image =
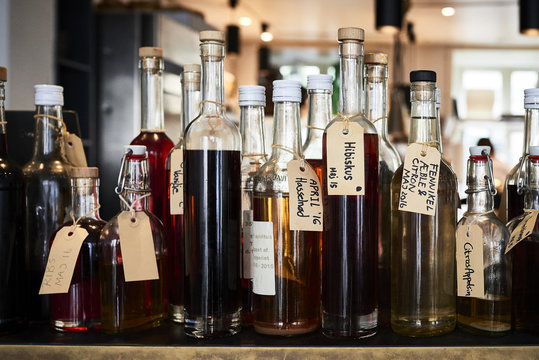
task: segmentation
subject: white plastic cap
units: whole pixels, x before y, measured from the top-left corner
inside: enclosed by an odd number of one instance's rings
[[[63,86],[51,85],[47,85],[43,84],[34,86],[35,94],[35,105],[42,105],[53,106],[57,105],[64,106],[63,90]]]
[[[539,146],[531,146],[530,145],[529,150],[530,155],[535,156],[539,156]]]
[[[532,89],[528,89],[524,90],[524,108],[527,109],[539,109],[539,88],[530,88]]]
[[[264,86],[252,85],[245,86],[239,86],[239,106],[266,106],[266,97],[265,90],[266,90]]]
[[[124,153],[126,153],[130,150],[131,150],[133,155],[145,155],[146,153],[146,146],[142,145],[124,145]]]
[[[301,84],[299,81],[289,80],[274,80],[273,83],[273,102],[301,102]]]
[[[325,74],[322,74],[318,75],[309,75],[307,78],[307,89],[310,90],[326,90],[333,91],[333,77],[334,76]]]
[[[475,156],[479,156],[483,155],[483,151],[485,151],[489,156],[491,151],[491,150],[490,146],[472,146],[469,148],[470,154],[470,155]]]
[[[436,109],[439,109],[441,106],[441,93],[439,88],[436,88]]]

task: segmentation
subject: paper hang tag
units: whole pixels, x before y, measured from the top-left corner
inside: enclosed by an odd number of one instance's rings
[[[306,161],[296,160],[290,160],[287,164],[289,191],[289,218],[290,230],[307,231],[323,231],[323,209],[320,184],[319,178],[313,169]]]
[[[66,156],[69,163],[76,167],[87,167],[87,161],[84,148],[81,139],[77,135],[72,133],[66,132],[64,137]]]
[[[70,226],[66,226],[58,230],[53,240],[48,259],[47,264],[39,292],[40,295],[47,294],[54,294],[67,293],[69,289],[80,250],[81,246],[88,235],[88,231],[83,228]]]
[[[135,212],[135,218],[132,218],[130,211],[122,211],[118,217],[120,245],[122,256],[125,281],[127,282],[159,279],[159,277],[152,232],[148,216],[143,212]]]
[[[171,215],[182,215],[184,212],[184,200],[183,177],[183,149],[174,149],[171,155],[170,162],[170,211]]]
[[[436,148],[422,144],[414,143],[407,148],[404,162],[399,201],[399,210],[434,216],[436,212],[437,199],[441,154]]]
[[[510,239],[506,247],[505,254],[507,254],[512,248],[532,234],[534,228],[537,222],[539,210],[526,210],[530,211],[514,229],[511,234]]]
[[[253,284],[253,293],[260,295],[268,295],[272,296],[276,295],[275,284],[274,255],[274,247],[273,226],[273,222],[265,222],[253,221],[251,229],[251,235],[253,242],[252,252]]]
[[[364,128],[359,124],[352,121],[348,121],[348,132],[344,131],[345,125],[345,121],[336,121],[327,129],[326,138],[327,160],[327,171],[328,195],[365,195],[364,165]]]
[[[465,297],[484,298],[484,271],[483,248],[483,234],[481,228],[476,225],[463,225],[458,228],[456,234],[456,251],[457,273],[457,288],[459,297]]]
[[[253,210],[243,210],[243,223],[242,227],[243,235],[242,261],[243,279],[253,279],[252,262],[252,247],[253,243],[252,234],[253,214]]]

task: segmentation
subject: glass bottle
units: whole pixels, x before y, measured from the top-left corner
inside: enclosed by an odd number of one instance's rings
[[[403,170],[402,164],[397,170],[392,181],[391,194],[392,198],[391,287],[391,327],[398,334],[415,337],[440,335],[452,331],[456,323],[455,257],[456,206],[458,198],[456,177],[451,168],[443,159],[440,160],[436,212],[434,216],[399,210],[399,201]],[[411,124],[409,144],[420,143],[440,149],[440,143],[435,106],[435,91],[436,73],[431,71],[412,71],[410,75],[411,83]]]
[[[378,226],[378,290],[379,304],[378,321],[380,326],[389,326],[390,320],[390,266],[391,228],[383,219],[391,219],[391,181],[395,172],[402,162],[397,151],[388,138],[388,112],[387,108],[388,78],[388,55],[383,53],[370,53],[365,56],[366,98],[366,117],[375,126],[379,139],[379,188],[380,204],[379,208],[380,216]]]
[[[99,216],[99,179],[98,168],[92,167],[73,167],[70,172],[71,180],[71,205],[72,217],[68,216],[64,225],[55,232],[51,238],[51,247],[57,232],[62,228],[73,226],[73,217],[77,222],[77,227],[85,229],[88,234],[80,249],[68,292],[66,293],[50,295],[50,310],[51,326],[57,331],[80,332],[100,328],[100,294],[98,256],[98,240],[105,223]]]
[[[520,242],[510,250],[513,261],[512,313],[513,317],[513,329],[519,331],[523,331],[539,333],[539,309],[537,305],[537,300],[539,297],[539,264],[537,260],[539,257],[539,216],[536,221],[532,234]],[[525,184],[524,213],[514,218],[507,224],[508,230],[512,233],[519,223],[532,211],[539,211],[539,146],[529,146],[527,160],[525,163],[526,167]]]
[[[115,216],[106,224],[101,232],[99,243],[99,271],[101,291],[101,317],[102,329],[107,333],[119,333],[129,330],[156,327],[160,325],[165,316],[164,299],[165,289],[164,274],[166,247],[166,237],[165,230],[160,220],[149,211],[149,198],[141,198],[150,193],[148,163],[148,159],[145,146],[128,145],[124,147],[125,151],[116,192],[124,198],[133,208],[134,212],[144,212],[149,218],[159,277],[155,280],[134,281],[126,282],[121,250],[118,218],[121,213]],[[121,211],[130,211],[129,206],[121,201]]]
[[[48,321],[50,308],[49,295],[38,295],[49,254],[51,236],[64,222],[70,202],[70,191],[69,172],[71,168],[66,160],[63,136],[65,129],[65,125],[62,120],[63,90],[62,86],[48,85],[35,85],[36,120],[35,125],[34,146],[32,158],[23,168],[26,200],[26,213],[25,217],[26,229],[25,256],[26,270],[28,278],[27,295],[29,314],[29,320],[40,321]]]
[[[302,158],[299,106],[301,101],[301,85],[298,81],[278,80],[273,82],[274,122],[272,153],[270,158],[255,175],[254,181],[253,222],[272,222],[274,245],[274,295],[254,293],[254,325],[255,331],[262,334],[288,336],[304,334],[316,330],[320,323],[320,246],[318,233],[313,231],[291,231],[289,224],[289,190],[287,164],[290,160]]]
[[[530,146],[539,146],[539,88],[533,88],[524,90],[524,107],[526,111],[525,117],[524,128],[523,155],[518,162],[510,171],[506,178],[505,185],[506,197],[505,195],[506,219],[507,222],[522,214],[524,210],[524,181],[526,174],[525,159],[529,151]]]
[[[181,76],[182,94],[182,109],[179,141],[172,149],[168,155],[166,161],[166,182],[168,189],[168,200],[166,206],[164,221],[167,232],[168,241],[167,248],[168,253],[167,260],[167,273],[169,277],[167,282],[168,292],[168,309],[169,319],[175,322],[184,323],[184,267],[185,263],[184,248],[184,219],[183,212],[179,211],[171,211],[171,205],[170,201],[172,188],[171,187],[171,163],[172,153],[177,150],[183,154],[183,137],[185,129],[189,124],[199,113],[201,68],[199,64],[185,64],[184,71]],[[183,188],[177,190],[183,192]],[[183,169],[183,162],[180,168]],[[172,212],[178,212],[173,215]]]
[[[324,224],[322,258],[322,327],[324,335],[331,337],[346,338],[359,338],[375,335],[378,322],[377,270],[378,258],[378,213],[379,203],[378,180],[378,137],[375,128],[362,113],[363,109],[363,50],[364,30],[357,28],[341,28],[338,32],[340,61],[340,113],[326,128],[323,141],[323,178],[327,180],[327,153],[332,144],[327,143],[327,130],[337,122],[344,122],[345,118],[357,123],[364,129],[364,163],[365,195],[328,195],[328,185],[326,180],[324,186]]]
[[[247,234],[249,232],[247,229],[250,225],[253,219],[253,197],[254,177],[256,173],[267,160],[265,152],[264,131],[263,123],[264,121],[264,109],[266,105],[266,100],[265,87],[261,86],[239,86],[240,126],[242,141],[241,183],[242,195],[242,255],[240,259],[242,266],[241,270],[242,286],[242,323],[245,325],[253,323],[253,282],[251,252],[251,240]]]
[[[153,47],[141,47],[139,50],[139,64],[141,80],[141,132],[136,138],[132,140],[131,145],[141,145],[146,146],[148,155],[150,183],[151,194],[149,202],[149,211],[163,221],[163,217],[167,204],[167,193],[165,167],[166,158],[174,144],[165,133],[164,124],[163,91],[163,73],[164,65],[162,48]]]
[[[494,336],[507,334],[511,329],[511,259],[509,255],[505,256],[505,250],[510,234],[505,226],[494,213],[494,197],[496,193],[493,176],[492,163],[489,157],[491,147],[485,146],[474,146],[469,148],[471,155],[468,161],[467,180],[468,208],[457,225],[457,230],[463,228],[469,231],[471,226],[479,227],[482,233],[484,285],[484,298],[457,296],[457,323],[460,328],[470,332]],[[457,248],[457,252],[463,250]]]
[[[187,335],[200,338],[238,334],[241,328],[240,314],[241,304],[240,257],[241,237],[241,137],[238,127],[224,116],[224,80],[225,34],[219,31],[200,31],[202,70],[202,113],[186,128],[184,154],[185,244],[185,331]]]
[[[4,108],[5,92],[5,83],[7,79],[7,71],[5,67],[0,67],[0,332],[13,330],[25,324],[26,320],[26,313],[24,289],[25,280],[24,275],[24,190],[23,175],[21,169],[8,154],[7,133],[7,125]]]

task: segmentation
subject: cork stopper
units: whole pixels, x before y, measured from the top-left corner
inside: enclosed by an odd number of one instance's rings
[[[364,41],[364,30],[360,28],[352,27],[347,27],[345,28],[339,28],[338,31],[338,41],[351,40],[361,41],[360,42]]]
[[[140,47],[139,50],[139,57],[163,57],[163,52],[162,48],[158,47]]]
[[[388,55],[384,53],[367,53],[365,57],[365,63],[368,64],[376,64],[387,65],[388,63]]]
[[[199,33],[199,39],[201,42],[206,41],[213,41],[220,42],[224,43],[226,38],[225,33],[221,31],[209,30],[204,30]]]
[[[71,170],[70,174],[71,178],[98,178],[99,176],[99,172],[97,167],[73,167]]]
[[[201,71],[201,65],[197,63],[194,63],[190,64],[185,64],[183,68],[184,70],[184,72],[196,72],[200,73]]]
[[[7,80],[7,68],[5,67],[0,67],[0,81],[6,82]]]

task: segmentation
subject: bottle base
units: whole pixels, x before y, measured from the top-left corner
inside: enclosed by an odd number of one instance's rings
[[[184,307],[183,305],[179,305],[169,304],[168,309],[169,311],[168,318],[172,321],[176,323],[184,323]]]
[[[358,339],[370,337],[376,334],[378,325],[378,313],[376,309],[372,314],[355,316],[353,319],[328,313],[323,310],[322,317],[322,332],[326,337],[338,339]]]
[[[316,331],[319,327],[319,323],[317,321],[305,322],[298,322],[291,324],[290,323],[284,324],[276,325],[272,323],[264,323],[255,321],[253,325],[255,332],[265,335],[276,336],[289,337],[301,335]]]
[[[491,321],[483,320],[473,321],[469,323],[457,322],[457,327],[463,331],[471,333],[485,336],[496,337],[500,337],[508,334],[511,330],[511,324],[509,323]]]
[[[107,327],[106,324],[102,324],[102,331],[107,334],[116,334],[136,332],[147,329],[158,327],[162,324],[164,317],[164,313],[163,313],[147,322],[141,323],[139,319],[135,324],[134,321],[123,321],[120,327]]]
[[[238,311],[231,313],[222,315],[218,317],[211,316],[205,317],[201,316],[195,317],[190,316],[187,310],[184,311],[185,328],[184,326],[186,335],[196,338],[204,338],[223,337],[235,335],[241,331],[241,316],[239,308]]]
[[[455,329],[456,323],[456,317],[447,318],[436,320],[422,319],[391,321],[391,327],[394,332],[400,335],[411,337],[430,337],[443,335],[451,332]]]
[[[60,332],[83,332],[95,330],[98,330],[102,327],[98,321],[91,321],[85,320],[87,321],[65,320],[52,320],[51,325],[54,330]]]

